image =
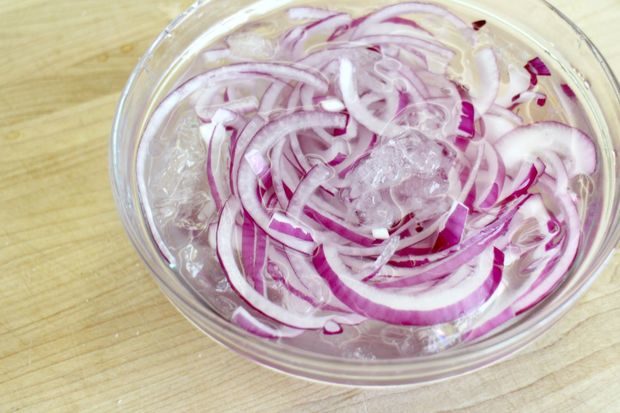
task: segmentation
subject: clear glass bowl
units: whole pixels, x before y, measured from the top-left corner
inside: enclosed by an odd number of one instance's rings
[[[620,239],[620,193],[618,185],[619,168],[615,158],[620,146],[620,89],[617,81],[603,57],[582,31],[551,5],[541,0],[523,0],[516,2],[489,0],[444,0],[436,2],[488,21],[527,41],[534,49],[565,71],[564,75],[587,109],[600,151],[601,178],[598,214],[586,231],[584,244],[590,247],[579,254],[569,277],[557,291],[507,329],[490,335],[479,341],[429,356],[391,360],[355,360],[317,354],[287,345],[254,337],[220,317],[186,280],[168,267],[155,247],[140,207],[136,177],[136,152],[145,123],[156,106],[174,84],[182,70],[199,52],[222,36],[247,22],[280,8],[296,5],[322,5],[326,0],[280,1],[223,0],[219,1],[199,1],[174,20],[158,37],[133,71],[120,99],[112,130],[110,168],[116,202],[123,222],[130,239],[168,298],[191,322],[219,343],[263,365],[304,378],[333,383],[366,386],[404,385],[438,380],[473,371],[502,359],[525,346],[553,325],[575,302],[595,280]],[[330,7],[349,6],[375,8],[395,1],[336,0],[329,3]]]

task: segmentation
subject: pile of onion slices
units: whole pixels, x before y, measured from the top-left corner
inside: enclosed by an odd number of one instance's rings
[[[232,289],[246,303],[235,310],[231,321],[255,335],[273,339],[297,336],[306,330],[320,330],[330,335],[369,319],[397,325],[426,326],[450,322],[475,313],[472,326],[462,335],[466,341],[480,337],[542,301],[561,281],[572,265],[580,243],[580,220],[571,180],[595,172],[598,157],[592,139],[580,130],[554,120],[527,121],[517,113],[525,105],[545,106],[548,97],[539,89],[539,77],[552,75],[539,57],[507,70],[508,81],[500,81],[503,68],[494,47],[478,42],[477,31],[484,23],[468,24],[447,10],[432,4],[410,2],[389,6],[355,19],[347,13],[303,7],[288,10],[289,18],[301,22],[278,38],[268,59],[237,56],[233,43],[204,53],[208,62],[225,62],[182,83],[159,104],[146,126],[138,153],[139,187],[151,232],[164,258],[173,265],[176,258],[163,241],[149,205],[144,173],[150,142],[157,138],[174,111],[187,101],[192,103],[205,147],[204,175],[218,212],[209,229],[217,257]],[[432,18],[456,33],[467,51],[456,50],[422,22]],[[457,57],[468,63],[458,80],[452,71],[451,64]],[[286,297],[269,294],[275,284]]]

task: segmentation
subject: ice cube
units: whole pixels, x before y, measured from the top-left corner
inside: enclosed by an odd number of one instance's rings
[[[182,270],[193,278],[198,277],[202,270],[204,265],[202,260],[199,259],[199,252],[197,248],[191,243],[180,250],[178,254],[181,262],[181,266]]]
[[[371,344],[366,342],[356,341],[357,342],[352,342],[344,347],[342,355],[346,358],[352,359],[363,360],[375,360],[376,358]]]
[[[471,327],[475,314],[471,314],[462,317],[452,322],[436,325],[418,330],[416,334],[418,339],[422,345],[422,354],[434,354],[455,346],[461,342],[463,333]]]
[[[400,355],[415,355],[421,350],[417,344],[415,333],[416,327],[392,326],[386,326],[380,329],[380,335],[382,342],[391,346],[395,347]]]
[[[243,58],[256,59],[261,60],[268,59],[274,56],[275,52],[275,46],[272,40],[266,38],[256,33],[250,32],[239,32],[229,36],[227,40],[231,53],[235,56]]]
[[[215,287],[215,291],[219,293],[222,293],[231,292],[231,287],[226,277],[220,279],[217,283]]]
[[[350,221],[380,227],[387,227],[410,212],[422,216],[428,216],[431,211],[441,212],[448,207],[443,201],[448,190],[448,175],[453,163],[454,157],[445,147],[417,132],[413,131],[407,134],[387,141],[380,145],[348,175],[350,189],[345,196],[350,202]]]

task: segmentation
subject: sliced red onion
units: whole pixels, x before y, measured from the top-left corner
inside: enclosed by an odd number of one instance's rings
[[[398,16],[393,16],[395,17],[390,17],[384,20],[383,23],[389,22],[390,23],[398,24],[399,25],[406,26],[409,28],[417,29],[417,31],[420,31],[428,35],[432,35],[430,32],[424,29],[418,24],[413,20],[405,18]]]
[[[241,132],[233,147],[231,154],[232,161],[230,171],[230,186],[233,193],[236,193],[236,179],[242,158],[248,145],[254,136],[265,124],[265,120],[259,116],[255,116],[249,121]]]
[[[476,132],[475,127],[474,119],[475,119],[474,111],[474,107],[472,103],[465,100],[461,102],[461,115],[460,122],[458,128],[464,135],[466,137],[470,138],[474,136]]]
[[[544,172],[554,178],[555,192],[565,192],[569,187],[569,180],[568,173],[565,166],[563,162],[558,155],[553,152],[549,152],[545,154],[545,158],[547,167]]]
[[[356,324],[364,319],[353,315],[337,315],[319,316],[295,314],[273,303],[254,289],[246,280],[236,261],[236,254],[232,238],[234,231],[236,215],[240,212],[241,204],[234,198],[229,198],[220,214],[217,233],[217,255],[229,282],[232,288],[253,308],[263,314],[287,326],[299,329],[322,329],[328,321],[344,324]]]
[[[499,310],[493,311],[489,310],[486,316],[470,330],[461,336],[464,342],[473,341],[487,334],[516,316],[515,315],[513,309],[508,305],[504,305],[496,303]],[[498,297],[501,297],[502,288],[496,292],[496,295],[499,291]]]
[[[265,296],[266,288],[263,275],[263,270],[266,258],[267,238],[263,231],[257,228],[247,213],[244,213],[244,219],[241,232],[242,236],[241,249],[242,261],[243,267],[245,272],[251,280],[255,290]]]
[[[517,126],[523,124],[519,119],[517,123],[515,123],[514,119],[507,119],[506,117],[499,115],[492,114],[488,113],[482,118],[485,126],[485,129],[483,135],[483,139],[488,142],[493,144],[493,143],[504,135],[511,131]]]
[[[315,127],[344,127],[346,119],[344,115],[316,112],[298,113],[285,116],[276,121],[269,123],[256,134],[246,149],[246,154],[255,151],[262,153],[273,146],[275,142],[298,130]],[[255,194],[258,182],[257,178],[248,162],[242,162],[238,172],[237,185],[240,199],[245,210],[249,212],[256,224],[269,235],[288,246],[300,251],[309,252],[313,249],[312,242],[295,236],[287,237],[285,232],[274,231],[270,226],[272,220],[260,204]]]
[[[294,57],[301,57],[305,49],[305,40],[321,34],[325,37],[328,37],[328,34],[339,27],[348,25],[351,21],[351,17],[347,14],[343,13],[336,13],[322,18],[307,25],[301,33],[299,37],[292,42],[291,47],[291,55]]]
[[[345,103],[351,116],[358,122],[376,134],[393,137],[403,133],[406,129],[393,124],[387,124],[383,121],[377,118],[361,103],[357,88],[355,81],[354,67],[351,61],[347,59],[341,59],[339,78],[340,89]]]
[[[367,28],[364,31],[363,36],[393,34],[404,34],[418,38],[428,40],[432,40],[433,38],[430,32],[422,28],[413,21],[408,19],[400,18],[391,18]]]
[[[314,237],[312,236],[312,232],[307,226],[284,214],[277,212],[272,215],[268,228],[274,231],[305,241],[314,242]]]
[[[562,83],[560,86],[564,94],[569,98],[575,98],[576,96],[574,92],[570,86],[568,84]]]
[[[464,337],[465,341],[472,341],[492,331],[534,305],[550,294],[562,275],[566,273],[575,256],[578,243],[579,220],[573,202],[565,198],[566,194],[562,194],[557,199],[558,205],[563,207],[563,211],[566,215],[567,223],[572,231],[566,236],[567,240],[563,250],[555,254],[549,254],[541,259],[536,269],[531,271],[532,275],[539,274],[538,278],[534,276],[524,277],[517,273],[508,279],[509,294],[500,293],[492,305],[476,323]],[[532,197],[524,206],[531,210],[524,216],[539,216],[548,214],[540,197],[536,198]],[[547,189],[553,192],[552,183],[547,182]]]
[[[429,325],[452,321],[485,302],[493,293],[501,281],[503,268],[503,253],[495,248],[492,255],[487,254],[482,260],[479,268],[469,275],[471,270],[467,268],[458,271],[452,276],[461,279],[455,288],[441,290],[435,289],[410,297],[378,289],[356,279],[338,258],[334,250],[321,246],[313,257],[313,263],[322,277],[327,281],[333,293],[348,306],[358,313],[374,319],[401,325]]]
[[[254,223],[245,211],[244,215],[241,234],[241,251],[242,265],[245,273],[249,275],[251,279],[254,274],[255,237],[256,227]],[[257,283],[257,280],[253,280],[255,289],[258,283],[262,285],[256,290],[262,293],[263,285],[262,280]]]
[[[176,110],[187,101],[195,110],[206,149],[205,180],[220,216],[218,223],[209,225],[205,235],[215,250],[231,288],[250,306],[235,309],[231,321],[254,335],[270,339],[290,339],[309,329],[328,335],[343,333],[343,327],[371,319],[399,325],[431,325],[468,317],[474,323],[462,338],[468,342],[488,333],[546,298],[569,272],[580,243],[580,221],[570,183],[575,176],[595,173],[598,159],[593,141],[583,131],[557,122],[530,122],[518,115],[519,105],[546,105],[548,92],[572,117],[578,109],[572,88],[559,82],[546,89],[535,89],[539,77],[552,74],[540,58],[533,58],[522,67],[499,68],[502,55],[479,42],[475,32],[487,23],[484,19],[468,24],[439,5],[408,2],[385,7],[361,17],[314,7],[295,7],[288,10],[290,20],[307,20],[287,31],[279,40],[274,55],[281,63],[245,61],[207,71],[182,83],[160,102],[146,126],[137,155],[138,185],[151,235],[167,262],[174,266],[176,251],[169,249],[157,225],[163,225],[148,206],[148,187],[144,174],[150,157],[148,147]],[[429,154],[429,169],[412,174],[397,156],[385,160],[385,170],[370,163],[392,141],[423,134],[443,149],[440,171]],[[246,59],[235,49],[217,48],[202,54],[204,63]],[[470,72],[461,77],[474,82],[456,81],[450,66],[455,55],[473,57]],[[440,41],[441,31],[427,26],[421,15],[430,15],[450,24],[450,44]],[[391,183],[415,185],[412,196],[426,207],[401,199]],[[366,192],[371,193],[375,217],[356,204]],[[464,42],[475,49],[472,54],[455,48]],[[365,173],[373,177],[371,184],[361,180]]]
[[[480,180],[487,185],[477,188],[480,194],[474,205],[478,209],[482,210],[491,208],[496,204],[503,189],[505,180],[505,167],[503,162],[496,150],[492,145],[486,145],[485,150],[487,169],[486,174],[487,178],[484,180]]]
[[[263,95],[259,107],[258,112],[262,117],[268,118],[271,113],[275,111],[278,105],[278,101],[281,99],[283,91],[287,88],[291,86],[283,82],[273,82],[269,87]]]
[[[284,164],[288,161],[283,158],[283,151],[287,141],[282,140],[276,144],[272,150],[271,157],[271,167],[272,181],[278,202],[281,207],[286,208],[288,204],[289,200],[285,190],[283,174],[284,174],[283,168],[287,165]]]
[[[397,45],[402,44],[416,49],[417,50],[421,50],[432,53],[448,61],[454,57],[455,52],[437,42],[421,39],[414,37],[405,35],[386,34],[382,35],[366,35],[356,38],[357,41],[380,45],[383,44],[395,44]]]
[[[475,148],[476,152],[475,160],[468,172],[467,178],[461,188],[460,194],[458,197],[458,201],[463,202],[470,205],[473,203],[473,195],[471,199],[468,199],[468,197],[471,192],[475,187],[475,183],[478,172],[481,165],[484,153],[484,145],[479,145]]]
[[[396,253],[396,255],[409,255],[409,247],[427,238],[436,232],[439,226],[439,220],[437,220],[431,224],[425,227],[422,231],[407,235],[402,234],[402,231],[393,235],[401,235]],[[386,243],[377,244],[375,240],[374,245],[363,246],[365,247],[340,245],[336,246],[340,254],[345,255],[363,257],[376,256],[382,253],[386,247]],[[403,227],[403,231],[408,228]]]
[[[481,29],[481,28],[487,24],[486,20],[478,20],[473,22],[472,21],[472,26],[473,30],[477,31]]]
[[[343,332],[343,327],[338,324],[331,321],[328,321],[324,327],[323,330],[324,334],[328,335],[332,335],[339,334]]]
[[[199,89],[221,82],[238,78],[245,75],[275,79],[289,79],[306,83],[313,86],[321,93],[325,93],[329,87],[325,79],[306,70],[299,69],[290,65],[271,63],[239,63],[218,68],[196,76],[190,79],[177,88],[162,101],[152,115],[143,135],[143,139],[149,139],[157,134],[171,112],[175,109],[179,102],[186,98]]]
[[[543,61],[538,57],[536,57],[527,62],[527,64],[523,67],[529,72],[531,77],[530,83],[533,87],[538,83],[537,76],[549,76],[551,75],[550,71]]]
[[[507,85],[501,85],[495,104],[506,108],[512,105],[514,96],[517,96],[529,90],[531,86],[530,83],[530,75],[523,67],[519,67],[512,65],[508,65],[508,71],[509,81]]]
[[[339,166],[337,174],[341,180],[340,185],[348,186],[344,180],[349,173],[353,170],[365,159],[369,156],[370,152],[376,144],[377,139],[377,135],[366,130],[366,134],[361,132],[357,137],[357,143],[348,158],[341,164]]]
[[[358,279],[363,281],[367,281],[373,278],[384,268],[396,251],[399,243],[397,238],[392,238],[383,245],[383,250],[375,259],[371,261],[363,257],[357,258],[345,255],[341,255],[342,262],[351,268],[358,268],[357,272],[354,276]]]
[[[465,225],[469,210],[466,206],[457,202],[448,216],[442,230],[438,234],[433,247],[433,252],[444,250],[460,243],[465,229]]]
[[[244,307],[238,307],[233,313],[231,319],[235,324],[249,332],[260,337],[269,339],[290,338],[298,336],[303,333],[303,330],[291,328],[286,326],[283,326],[275,328],[268,325],[260,321],[249,313]],[[336,323],[330,322],[337,325]]]
[[[308,263],[307,258],[293,251],[287,251],[286,257],[292,270],[292,276],[286,280],[294,294],[307,301],[316,307],[326,311],[332,311],[347,314],[352,314],[352,311],[335,297],[331,296],[326,301],[326,296],[329,295],[329,288],[318,274],[312,265]]]
[[[332,159],[328,161],[328,165],[333,166],[339,165],[341,163],[347,158],[347,155],[341,152],[337,152],[336,155],[331,158]]]
[[[223,199],[227,198],[229,190],[224,184],[224,179],[222,176],[224,169],[219,160],[224,152],[223,147],[226,135],[224,126],[220,123],[210,123],[212,124],[202,125],[200,133],[207,146],[207,163],[206,168],[208,181],[211,195],[216,205],[218,211],[223,205]],[[216,177],[216,174],[221,176]]]
[[[512,97],[512,107],[516,107],[516,105],[527,102],[534,101],[539,106],[544,106],[546,102],[547,98],[545,94],[538,92],[526,91],[516,95]]]
[[[499,88],[499,70],[494,52],[491,48],[487,47],[478,50],[475,55],[474,59],[479,79],[478,88],[473,92],[474,100],[474,104],[476,108],[476,117],[484,115],[493,104],[497,96]]]
[[[497,142],[496,149],[500,154],[509,173],[514,172],[523,160],[532,161],[548,152],[555,152],[571,164],[567,169],[572,177],[579,174],[592,174],[596,167],[597,156],[595,147],[592,141],[586,134],[579,130],[557,122],[549,121],[544,121],[514,129],[503,137]]]
[[[457,270],[477,257],[491,246],[493,242],[505,233],[513,217],[526,198],[511,206],[495,219],[493,223],[485,227],[477,233],[467,238],[457,247],[442,253],[417,256],[415,260],[411,260],[411,269],[401,261],[401,267],[405,267],[404,271],[394,267],[386,272],[387,276],[372,281],[377,287],[386,288],[402,288],[441,278]]]
[[[304,210],[304,206],[307,205],[313,193],[332,176],[332,171],[323,165],[320,164],[313,167],[300,182],[293,195],[287,208],[287,213],[292,217],[296,219],[301,219]]]
[[[351,310],[332,296],[328,297],[329,293],[329,289],[311,265],[306,265],[305,258],[297,253],[289,251],[285,254],[272,249],[269,254],[271,258],[267,264],[266,271],[273,280],[282,285],[292,295],[304,301],[313,307],[321,310],[341,313],[346,314],[352,314]],[[303,268],[295,266],[301,261]]]
[[[325,211],[320,212],[310,207],[306,207],[304,212],[313,220],[322,225],[326,229],[345,239],[360,245],[366,246],[370,246],[376,243],[374,238],[361,233],[352,228],[348,224],[343,222],[335,217],[330,215]]]
[[[339,99],[335,98],[331,97],[333,98],[326,98],[320,101],[319,105],[320,103],[321,108],[329,112],[339,112],[343,111],[346,107],[345,106]]]
[[[461,19],[444,8],[439,6],[426,3],[410,2],[401,3],[385,7],[367,16],[356,28],[355,33],[364,33],[367,27],[371,27],[379,22],[385,21],[391,18],[398,17],[409,14],[429,14],[437,16],[448,22],[458,29],[462,29],[465,34],[471,30],[467,24]]]
[[[534,163],[530,164],[523,164],[512,181],[510,185],[505,186],[500,198],[502,205],[511,202],[516,199],[529,192],[529,189],[535,184],[537,179],[544,172],[544,165]]]
[[[315,91],[311,88],[306,87],[302,87],[300,91],[300,96],[303,109],[310,111],[315,110],[316,106],[315,101],[317,100],[321,101],[323,99],[320,97],[315,97]],[[317,139],[312,136],[312,140],[322,143],[323,145],[328,144],[334,144],[334,137],[335,133],[331,134],[323,129],[319,128],[314,128],[313,130],[316,135],[322,139]],[[337,106],[340,101],[332,98],[332,104]],[[326,110],[329,112],[341,112],[342,110]],[[329,108],[329,99],[327,102]],[[323,105],[319,104],[323,109]]]
[[[552,266],[546,267],[536,280],[534,286],[529,291],[519,298],[512,308],[517,315],[533,306],[542,300],[552,292],[554,288],[570,268],[575,258],[579,244],[580,220],[575,204],[567,192],[562,193],[556,193],[558,206],[560,207],[563,213],[567,232],[565,245],[562,252],[558,254],[559,260]],[[552,185],[542,180],[543,186],[548,190],[553,190]]]
[[[518,115],[510,111],[510,110],[497,105],[493,105],[489,110],[488,113],[494,115],[502,117],[506,120],[511,122],[516,125],[523,125],[524,123],[522,118]]]
[[[296,161],[302,170],[306,172],[312,168],[308,160],[305,156],[300,144],[298,135],[295,133],[291,133],[288,138],[289,138],[289,144],[290,146]]]
[[[218,110],[225,109],[230,111],[244,114],[252,112],[257,110],[259,103],[256,97],[252,96],[247,96],[234,101],[230,101],[224,104],[221,104],[216,107],[211,107],[207,106],[201,107],[197,106],[196,109],[197,115],[203,120],[211,120]]]

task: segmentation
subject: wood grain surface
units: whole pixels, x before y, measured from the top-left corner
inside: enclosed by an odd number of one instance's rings
[[[5,0],[0,2],[0,323],[0,412],[156,411],[161,412],[579,412],[620,412],[620,260],[617,256],[591,289],[546,336],[507,361],[467,376],[413,389],[363,390],[308,383],[264,369],[215,344],[186,321],[165,299],[130,245],[117,216],[108,179],[108,138],[116,102],[133,66],[165,24],[189,5],[189,1],[162,0],[142,1]],[[554,4],[576,21],[600,48],[616,72],[620,74],[620,0],[554,0]]]

